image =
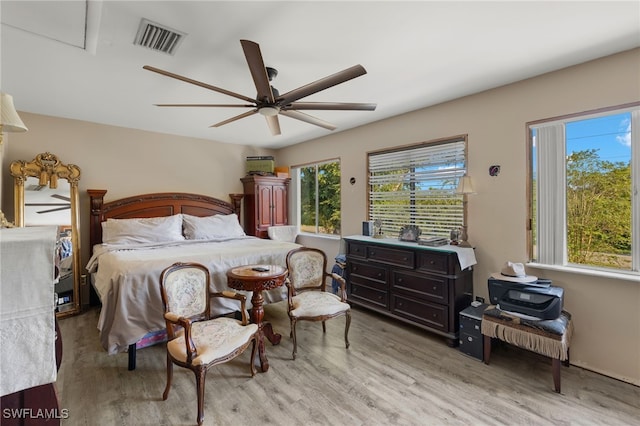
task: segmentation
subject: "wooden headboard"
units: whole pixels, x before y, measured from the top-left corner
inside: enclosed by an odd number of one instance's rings
[[[98,190],[88,189],[90,200],[90,243],[91,251],[95,244],[102,244],[102,222],[110,218],[115,219],[161,217],[182,213],[200,217],[221,214],[227,214],[236,213],[240,219],[240,208],[243,194],[230,194],[231,203],[208,196],[195,194],[174,192],[168,193],[156,193],[133,196],[105,203],[103,198],[108,190]]]

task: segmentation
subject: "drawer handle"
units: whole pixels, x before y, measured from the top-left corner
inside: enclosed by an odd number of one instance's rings
[[[430,265],[434,265],[435,263],[435,261],[434,260],[430,260],[429,263]]]
[[[397,282],[400,283],[404,282],[403,281],[403,279],[402,278],[398,278]]]
[[[437,290],[437,286],[433,286],[433,289],[434,291]]]
[[[381,276],[383,275],[380,271],[377,276],[379,277],[383,277]]]
[[[403,258],[404,261],[408,261],[408,258],[406,257]]]
[[[374,256],[375,255],[375,251],[371,251],[371,255]]]
[[[434,313],[432,316],[433,318],[437,318],[437,314]]]

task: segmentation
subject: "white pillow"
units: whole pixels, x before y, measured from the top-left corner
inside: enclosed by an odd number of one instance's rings
[[[182,214],[171,215],[173,216],[150,218],[114,219],[109,219],[102,223],[102,242],[108,244],[143,244],[182,241],[185,239],[182,233]]]
[[[183,227],[185,239],[192,240],[231,238],[242,237],[246,235],[243,229],[239,223],[238,216],[235,214],[224,215],[220,214],[211,216],[201,217],[183,214]]]

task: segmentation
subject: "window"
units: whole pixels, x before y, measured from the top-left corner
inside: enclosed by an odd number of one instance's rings
[[[341,228],[340,179],[340,165],[339,160],[331,160],[323,162],[293,168],[297,172],[298,204],[298,219],[301,232],[320,234],[340,235]]]
[[[397,237],[401,228],[406,225],[417,225],[421,230],[423,236],[449,236],[451,230],[464,225],[464,211],[462,195],[456,193],[458,181],[466,172],[466,136],[452,138],[368,154],[369,220],[381,220],[383,233],[387,236]]]
[[[531,253],[532,261],[544,264],[636,274],[640,271],[640,199],[638,192],[640,177],[640,108],[635,104],[624,108],[610,109],[604,112],[575,115],[566,118],[537,122],[529,125],[532,150],[531,163],[531,196],[532,224]]]

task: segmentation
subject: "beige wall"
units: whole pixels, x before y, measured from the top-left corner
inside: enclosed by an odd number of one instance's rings
[[[526,261],[526,122],[543,118],[640,100],[640,49],[631,51],[362,127],[277,151],[277,165],[290,165],[340,157],[342,170],[342,206],[344,235],[357,234],[366,215],[366,151],[462,134],[469,134],[469,174],[473,177],[478,194],[469,198],[469,239],[476,247],[478,263],[474,269],[475,294],[487,297],[486,279],[506,261]],[[51,151],[64,162],[82,167],[80,212],[85,265],[88,255],[88,200],[85,189],[108,189],[107,201],[134,194],[165,191],[181,191],[207,194],[226,200],[230,192],[241,192],[240,177],[244,176],[244,156],[268,153],[247,147],[120,128],[19,112],[29,131],[25,134],[11,134],[5,146],[3,162],[3,210],[12,218],[12,183],[7,165],[16,159],[31,160],[38,152]],[[572,363],[640,386],[640,282],[597,278],[567,273],[535,270],[536,275],[549,278],[565,289],[565,306],[573,315],[576,328],[571,350]],[[300,239],[306,245],[321,247],[332,258],[340,249],[340,240],[305,238]],[[488,176],[488,167],[494,164],[503,166],[498,177]],[[350,177],[356,177],[356,185],[349,185]]]
[[[468,133],[469,175],[473,178],[478,195],[468,197],[469,240],[475,245],[478,263],[474,271],[474,293],[488,298],[487,278],[507,260],[523,262],[528,259],[526,233],[527,210],[526,187],[527,147],[525,122],[640,100],[640,49],[631,51],[531,79],[309,142],[280,150],[277,157],[280,162],[292,165],[339,156],[341,160],[342,182],[342,227],[344,235],[361,233],[361,220],[366,220],[366,152],[378,149]],[[640,386],[640,282],[592,277],[569,273],[535,269],[528,272],[547,278],[565,289],[565,307],[573,316],[576,327],[571,349],[572,363]],[[501,165],[501,173],[496,177],[489,176],[488,167],[495,164]],[[327,252],[339,252],[338,242],[334,241]],[[356,185],[348,184],[351,177],[356,177]],[[321,244],[326,247],[329,243],[325,238]]]
[[[245,175],[245,156],[271,154],[271,151],[249,147],[103,125],[87,122],[19,112],[29,131],[24,133],[11,133],[7,139],[2,160],[2,210],[13,221],[13,180],[9,173],[10,162],[17,160],[31,160],[39,153],[48,151],[58,156],[63,163],[79,165],[82,172],[79,184],[82,266],[86,265],[89,257],[89,200],[86,189],[108,189],[105,201],[146,193],[179,191],[209,195],[227,201],[230,193],[242,193],[243,189],[240,179]],[[83,303],[88,303],[88,288],[84,287],[83,291]]]

